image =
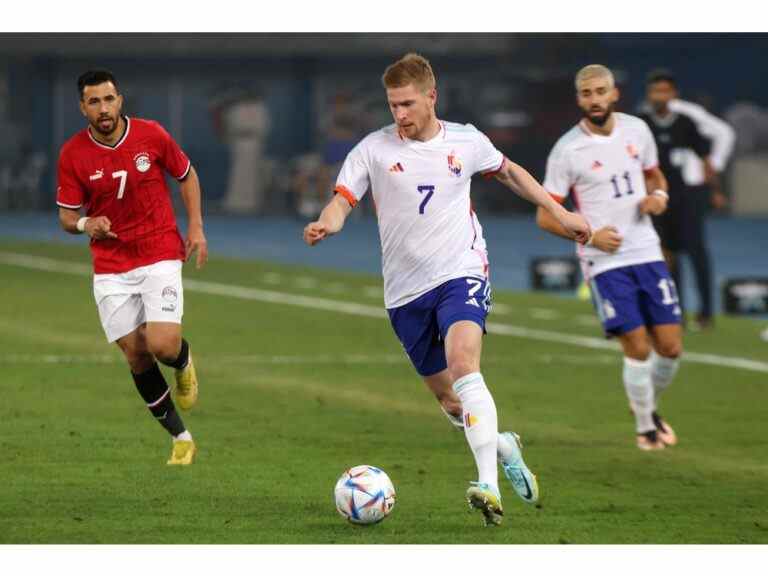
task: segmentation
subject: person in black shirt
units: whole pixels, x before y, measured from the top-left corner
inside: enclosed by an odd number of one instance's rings
[[[712,310],[712,275],[709,255],[705,240],[704,221],[709,206],[709,194],[707,186],[690,186],[685,183],[682,170],[687,156],[693,152],[704,162],[705,179],[709,182],[715,174],[708,159],[711,143],[699,131],[693,120],[684,114],[676,113],[670,109],[669,102],[677,97],[677,88],[674,76],[667,70],[657,70],[650,73],[647,79],[646,102],[639,115],[649,126],[657,143],[660,167],[669,184],[669,202],[667,212],[653,218],[667,262],[677,287],[682,307],[681,270],[676,257],[681,252],[687,253],[693,266],[700,299],[700,306],[697,322],[700,327],[711,326]]]

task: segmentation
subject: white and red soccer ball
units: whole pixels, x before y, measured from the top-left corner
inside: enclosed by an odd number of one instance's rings
[[[383,470],[370,465],[359,465],[345,471],[337,481],[334,491],[336,507],[339,513],[353,523],[358,524],[373,524],[381,521],[390,513],[395,503],[395,491],[391,480]]]

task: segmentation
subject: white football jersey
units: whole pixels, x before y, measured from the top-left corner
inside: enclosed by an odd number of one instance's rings
[[[609,137],[593,134],[580,122],[559,139],[549,156],[543,186],[551,194],[562,201],[570,195],[576,208],[586,219],[594,231],[609,225],[615,226],[623,239],[620,248],[613,254],[604,252],[592,246],[577,245],[577,250],[585,277],[590,278],[606,270],[663,259],[659,238],[648,215],[640,215],[639,203],[647,195],[644,172],[658,165],[657,148],[651,131],[642,119],[624,113],[614,113],[615,128]]]
[[[440,121],[440,132],[427,142],[410,140],[401,135],[394,124],[369,134],[347,156],[338,177],[335,192],[341,194],[354,206],[370,187],[375,204],[381,243],[385,306],[391,308],[402,306],[448,280],[465,276],[486,277],[488,272],[488,258],[481,226],[470,204],[470,185],[472,175],[479,172],[492,173],[501,169],[504,158],[487,137],[473,126]]]

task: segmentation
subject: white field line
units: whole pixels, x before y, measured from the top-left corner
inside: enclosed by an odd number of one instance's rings
[[[368,305],[347,302],[220,283],[187,279],[183,283],[187,290],[210,294],[314,309],[374,318],[388,318],[385,309]],[[512,325],[489,322],[487,326],[488,332],[531,340],[571,345],[591,349],[619,351],[618,343],[606,339],[530,328]],[[0,252],[0,263],[38,270],[71,274],[81,276],[91,276],[91,266],[43,257],[15,253]],[[768,373],[768,362],[743,358],[685,351],[683,361],[694,363]]]
[[[86,364],[90,365],[99,364],[110,364],[125,363],[125,360],[119,356],[106,354],[5,354],[0,356],[0,365],[5,365],[32,364],[36,365],[43,364]]]
[[[196,357],[207,365],[228,365],[237,364],[260,365],[337,365],[342,364],[365,365],[408,365],[407,355],[403,354],[380,354],[376,355],[356,354],[335,355],[331,354],[304,355],[210,355],[200,354]],[[124,364],[124,358],[115,354],[26,354],[0,354],[0,365],[79,364],[93,365],[112,364]],[[614,354],[576,355],[537,354],[528,359],[545,364],[597,365],[614,364],[618,366],[620,359]],[[490,356],[483,359],[483,363],[494,365],[517,364],[519,359],[509,356]]]

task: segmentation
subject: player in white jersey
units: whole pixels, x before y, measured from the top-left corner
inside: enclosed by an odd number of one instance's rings
[[[585,216],[594,233],[586,246],[576,246],[585,278],[589,281],[594,304],[606,333],[619,338],[624,354],[623,382],[636,422],[637,446],[644,450],[657,450],[677,443],[676,434],[657,412],[659,396],[669,385],[677,370],[682,349],[679,304],[675,286],[664,261],[659,239],[649,216],[661,214],[667,207],[667,182],[659,168],[655,141],[647,124],[640,118],[612,111],[619,96],[611,71],[602,65],[591,65],[580,70],[576,77],[577,102],[585,118],[557,141],[548,159],[544,187],[556,200],[563,202],[570,196],[577,210]],[[566,237],[571,235],[547,212],[539,209],[536,220],[544,230]]]
[[[589,228],[582,216],[567,211],[552,199],[524,169],[505,158],[482,133],[472,126],[439,121],[435,114],[436,94],[434,73],[425,58],[410,53],[387,68],[382,78],[395,124],[368,135],[348,154],[338,178],[334,198],[326,205],[318,220],[305,226],[304,241],[312,245],[340,231],[347,216],[370,187],[375,201],[382,247],[386,307],[396,333],[418,373],[436,397],[447,416],[458,427],[462,427],[478,468],[479,479],[466,491],[470,505],[482,511],[487,525],[501,523],[502,509],[498,485],[497,456],[508,479],[519,496],[529,504],[538,501],[538,484],[521,457],[519,439],[514,433],[498,433],[496,406],[480,372],[481,346],[490,300],[487,253],[481,227],[470,205],[470,181],[473,173],[492,175],[520,195],[549,211],[570,237],[585,243],[589,237]]]

